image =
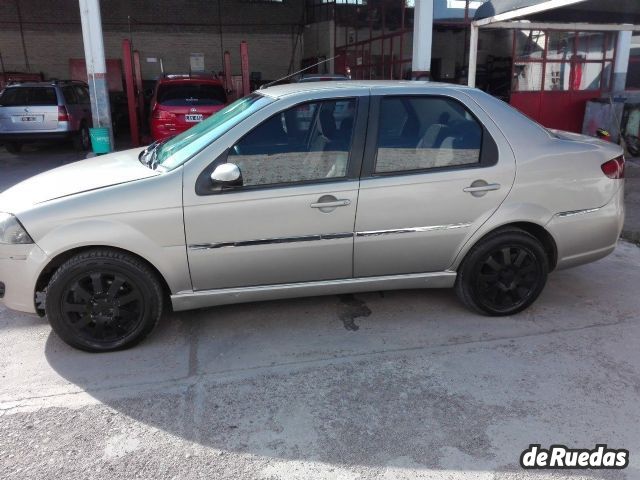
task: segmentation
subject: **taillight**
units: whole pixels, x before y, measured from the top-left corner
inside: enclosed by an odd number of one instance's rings
[[[601,169],[606,176],[612,179],[624,179],[624,169],[625,163],[624,156],[620,156],[601,165]]]
[[[58,121],[60,122],[65,121],[65,122],[69,121],[69,117],[68,112],[65,106],[58,106]]]
[[[152,116],[153,119],[157,120],[168,121],[176,119],[176,115],[170,112],[169,112],[162,110],[154,110]]]

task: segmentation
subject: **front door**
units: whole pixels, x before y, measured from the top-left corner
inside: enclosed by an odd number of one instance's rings
[[[367,97],[324,100],[299,104],[273,115],[241,138],[220,158],[203,171],[208,182],[210,173],[217,165],[225,162],[237,164],[244,179],[241,186],[217,190],[201,189],[192,201],[185,195],[184,213],[189,263],[194,290],[203,290],[350,278],[353,274],[353,237],[362,147],[354,148],[364,135],[354,135],[354,131],[366,129]]]
[[[358,205],[354,251],[354,275],[358,277],[443,271],[449,267],[467,239],[490,217],[507,195],[514,181],[515,169],[514,157],[495,125],[479,107],[470,108],[471,100],[461,93],[436,95],[381,96],[372,98],[372,117],[369,130],[373,136],[366,149]]]

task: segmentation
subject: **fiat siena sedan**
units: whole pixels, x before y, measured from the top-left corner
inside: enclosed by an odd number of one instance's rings
[[[46,314],[55,332],[73,347],[91,351],[106,351],[133,346],[153,330],[168,302],[175,311],[240,302],[377,290],[453,287],[464,304],[482,315],[512,315],[528,307],[541,293],[549,272],[597,260],[613,251],[623,223],[624,161],[620,147],[585,136],[546,130],[504,103],[480,91],[455,85],[415,82],[322,82],[290,84],[261,90],[234,103],[179,136],[147,148],[114,153],[58,168],[24,181],[0,195],[0,298],[9,309]]]

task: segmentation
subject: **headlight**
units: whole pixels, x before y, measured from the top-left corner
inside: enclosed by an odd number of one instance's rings
[[[16,217],[13,215],[5,213],[0,213],[0,244],[30,244],[34,242]]]

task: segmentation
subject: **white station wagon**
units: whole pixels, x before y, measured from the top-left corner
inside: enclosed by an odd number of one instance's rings
[[[624,159],[621,147],[582,135],[546,130],[501,101],[473,88],[432,83],[336,81],[275,86],[242,98],[191,129],[163,143],[80,161],[33,177],[0,194],[0,260],[0,297],[8,308],[46,315],[56,333],[72,346],[95,352],[131,347],[152,331],[169,300],[173,310],[282,298],[392,289],[454,287],[461,300],[474,311],[490,315],[512,315],[528,307],[540,294],[550,271],[595,261],[613,251],[623,224]]]

